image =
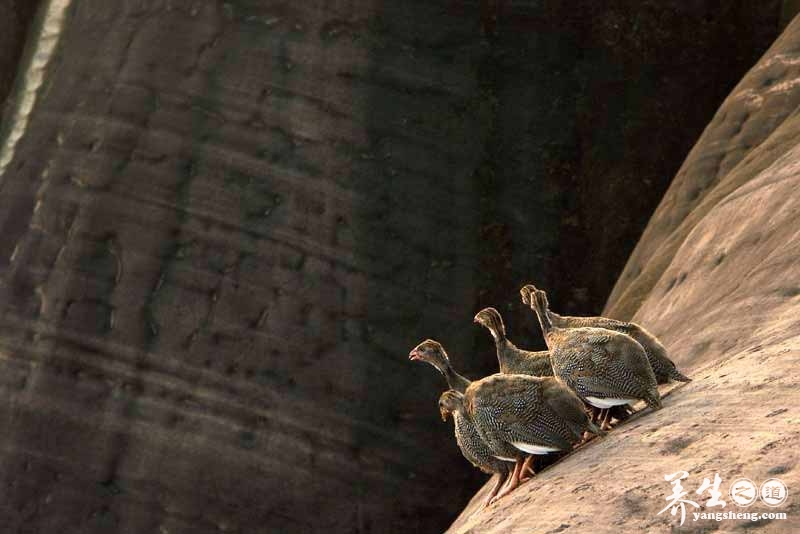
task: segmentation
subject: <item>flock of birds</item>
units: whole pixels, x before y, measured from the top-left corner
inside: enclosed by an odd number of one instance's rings
[[[488,329],[495,341],[500,372],[473,382],[454,371],[443,345],[431,339],[423,341],[410,352],[409,359],[428,362],[443,374],[449,387],[439,398],[439,409],[444,421],[451,414],[454,420],[456,441],[464,457],[476,467],[487,473],[499,475],[483,507],[508,494],[534,475],[533,460],[535,456],[566,451],[610,429],[612,420],[622,421],[633,414],[631,404],[640,399],[653,410],[661,409],[661,400],[657,386],[673,380],[687,382],[691,380],[679,372],[656,337],[637,324],[601,317],[578,317],[562,316],[550,311],[546,293],[530,284],[520,290],[523,303],[530,306],[538,317],[548,350],[532,352],[519,349],[507,338],[502,318],[495,308],[485,308],[476,314],[474,321]]]

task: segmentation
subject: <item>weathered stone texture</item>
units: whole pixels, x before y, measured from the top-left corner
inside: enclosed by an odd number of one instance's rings
[[[413,125],[440,110],[468,104],[477,90],[470,68],[479,20],[453,17],[438,7],[384,14],[393,21],[387,28],[371,2],[112,2],[88,0],[74,3],[44,90],[0,190],[3,384],[0,414],[4,426],[2,528],[3,532],[186,532],[349,531],[400,532],[441,524],[470,473],[450,448],[423,448],[431,436],[444,443],[450,433],[430,413],[430,399],[416,393],[437,390],[439,378],[404,361],[421,325],[447,338],[471,317],[477,228],[471,172],[481,139],[467,135],[477,124],[469,111],[453,119],[451,137]],[[444,468],[456,474],[457,485],[448,487],[439,475]]]
[[[716,101],[772,39],[778,2],[663,7],[663,2],[617,2],[601,11],[598,2],[495,2],[497,23],[474,1],[432,1],[75,0],[28,126],[0,183],[0,417],[2,425],[0,532],[440,532],[481,480],[458,455],[449,427],[437,420],[434,402],[444,384],[428,367],[407,363],[407,351],[424,336],[444,341],[460,369],[475,377],[495,369],[487,337],[469,322],[478,306],[515,303],[518,284],[529,279],[551,289],[561,311],[598,311],[631,243]],[[530,319],[509,308],[510,329],[522,345],[536,340]]]

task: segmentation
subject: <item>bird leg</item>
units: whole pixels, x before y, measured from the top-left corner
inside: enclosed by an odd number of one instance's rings
[[[600,425],[600,429],[603,430],[611,430],[612,428],[611,423],[610,425],[611,415],[610,417],[611,410],[609,409],[605,409],[605,413]]]
[[[597,424],[601,415],[603,410],[592,405],[586,404],[587,409],[590,416],[590,421],[595,424]],[[582,438],[580,444],[586,443],[594,437],[594,434],[587,431],[582,433]]]
[[[520,482],[525,482],[530,479],[536,474],[533,468],[534,455],[526,457],[522,467],[521,472]]]
[[[512,478],[513,471],[514,469],[513,468],[507,473],[506,478],[503,487],[508,486]]]
[[[587,412],[589,415],[589,419],[592,423],[596,423],[598,415],[600,415],[600,408],[595,407],[597,406],[593,406],[590,404],[586,404],[587,408],[588,408]]]
[[[481,510],[487,507],[493,500],[504,483],[509,479],[510,473],[498,473],[498,477],[496,482],[480,509]]]
[[[490,504],[495,502],[506,495],[511,492],[518,487],[520,483],[519,479],[523,464],[523,460],[517,459],[515,465],[514,469],[510,477],[508,482],[490,502]]]
[[[602,424],[602,422],[605,416],[608,412],[610,410],[606,409],[598,409],[597,417],[595,421],[594,422],[598,424]]]

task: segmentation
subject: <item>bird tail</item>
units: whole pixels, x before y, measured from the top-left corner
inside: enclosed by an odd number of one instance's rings
[[[480,324],[489,330],[496,341],[501,341],[506,338],[506,334],[504,324],[501,316],[497,310],[491,307],[487,307],[479,311],[474,318],[474,322]]]
[[[669,377],[674,380],[682,382],[689,382],[693,380],[686,376],[679,371],[674,367],[669,370]]]

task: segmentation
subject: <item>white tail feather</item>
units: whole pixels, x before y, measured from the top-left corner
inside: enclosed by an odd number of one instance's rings
[[[615,406],[619,405],[630,404],[636,401],[636,399],[614,398],[600,398],[592,396],[587,396],[586,399],[592,406],[602,409],[606,409]]]
[[[512,445],[518,449],[529,454],[536,455],[542,455],[562,450],[558,448],[538,445],[521,442],[512,442]]]

